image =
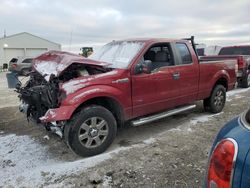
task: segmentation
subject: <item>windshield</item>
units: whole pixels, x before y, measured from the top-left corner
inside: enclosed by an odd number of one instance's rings
[[[142,48],[144,44],[144,42],[127,42],[123,41],[125,42],[112,42],[105,45],[98,51],[97,52],[92,54],[89,58],[94,60],[106,62],[112,65],[109,65],[114,68],[127,68],[131,61],[135,56]]]
[[[229,47],[225,48],[222,48],[219,54],[220,55],[250,55],[250,47]]]

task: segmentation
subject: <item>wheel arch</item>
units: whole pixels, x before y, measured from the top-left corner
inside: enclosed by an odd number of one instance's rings
[[[97,97],[91,98],[85,101],[78,106],[75,110],[72,115],[79,112],[80,111],[85,107],[92,105],[99,105],[109,110],[114,116],[117,122],[117,125],[122,126],[123,126],[125,119],[125,115],[121,104],[115,99],[111,97],[107,96],[99,96]]]
[[[211,93],[217,85],[221,85],[225,87],[227,92],[228,88],[228,82],[227,78],[223,77],[219,77],[221,78],[218,78],[216,82],[214,84]]]
[[[211,95],[214,89],[217,85],[221,85],[225,87],[226,89],[226,91],[228,91],[229,85],[228,86],[230,78],[230,77],[227,71],[223,70],[219,71],[213,76],[213,81],[211,87],[210,95]]]

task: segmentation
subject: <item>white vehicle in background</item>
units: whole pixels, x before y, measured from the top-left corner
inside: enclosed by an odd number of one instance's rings
[[[212,55],[218,55],[222,47],[223,46],[214,45],[213,46],[209,46],[205,48],[205,55],[209,56]]]
[[[196,49],[198,56],[206,56],[219,55],[217,54],[221,51],[219,50],[223,47],[217,45],[207,46],[204,44],[197,44],[196,47]]]

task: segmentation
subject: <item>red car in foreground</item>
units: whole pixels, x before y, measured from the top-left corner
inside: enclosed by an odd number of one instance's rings
[[[175,114],[195,107],[194,102],[198,100],[204,100],[205,110],[215,113],[222,112],[226,99],[226,92],[234,87],[236,80],[236,60],[214,61],[199,61],[194,48],[193,40],[149,39],[141,39],[118,41],[114,41],[106,45],[88,59],[71,53],[52,51],[45,53],[33,60],[33,71],[30,75],[30,79],[24,86],[18,85],[16,90],[20,93],[19,97],[23,101],[20,110],[39,123],[43,124],[47,129],[62,136],[74,152],[82,156],[89,156],[98,154],[106,150],[115,138],[117,126],[129,121],[136,126]]]

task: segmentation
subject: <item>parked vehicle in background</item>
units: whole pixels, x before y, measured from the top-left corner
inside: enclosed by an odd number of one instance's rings
[[[79,50],[83,51],[79,54],[87,58],[88,57],[94,52],[93,47],[83,47]]]
[[[234,119],[225,125],[220,131],[214,141],[210,154],[209,161],[206,178],[205,177],[204,187],[209,188],[221,187],[226,188],[250,188],[250,180],[249,176],[250,172],[250,118],[250,109]]]
[[[24,76],[28,74],[32,69],[32,59],[34,58],[28,57],[15,57],[17,58],[12,58],[9,63],[9,71],[16,73],[19,75],[23,75]]]
[[[222,47],[217,45],[213,45],[211,46],[207,46],[205,49],[205,55],[208,56],[214,55],[218,55],[219,52]]]
[[[2,67],[3,72],[4,71],[8,71],[8,64],[6,63],[4,63]]]
[[[205,56],[205,51],[206,45],[204,44],[195,44],[196,50],[198,56]]]
[[[195,50],[193,38],[189,40],[153,39],[141,39],[118,41],[114,41],[106,45],[87,59],[81,56],[65,52],[52,51],[45,53],[34,59],[33,64],[34,71],[30,74],[30,79],[25,86],[18,86],[17,90],[23,103],[20,107],[20,111],[25,112],[28,118],[32,118],[42,123],[45,127],[63,137],[74,152],[82,156],[89,156],[99,154],[107,149],[115,137],[118,125],[120,126],[129,121],[135,126],[150,122],[194,108],[193,103],[198,100],[204,100],[204,110],[214,113],[222,112],[226,99],[226,91],[233,89],[236,81],[235,67],[237,64],[236,60],[208,61],[199,61]]]
[[[229,47],[225,47],[221,48],[220,52],[219,52],[218,56],[210,56],[202,57],[202,59],[206,60],[210,59],[211,60],[233,59],[237,59],[238,63],[237,81],[239,87],[248,88],[250,85],[250,46],[227,46]]]

